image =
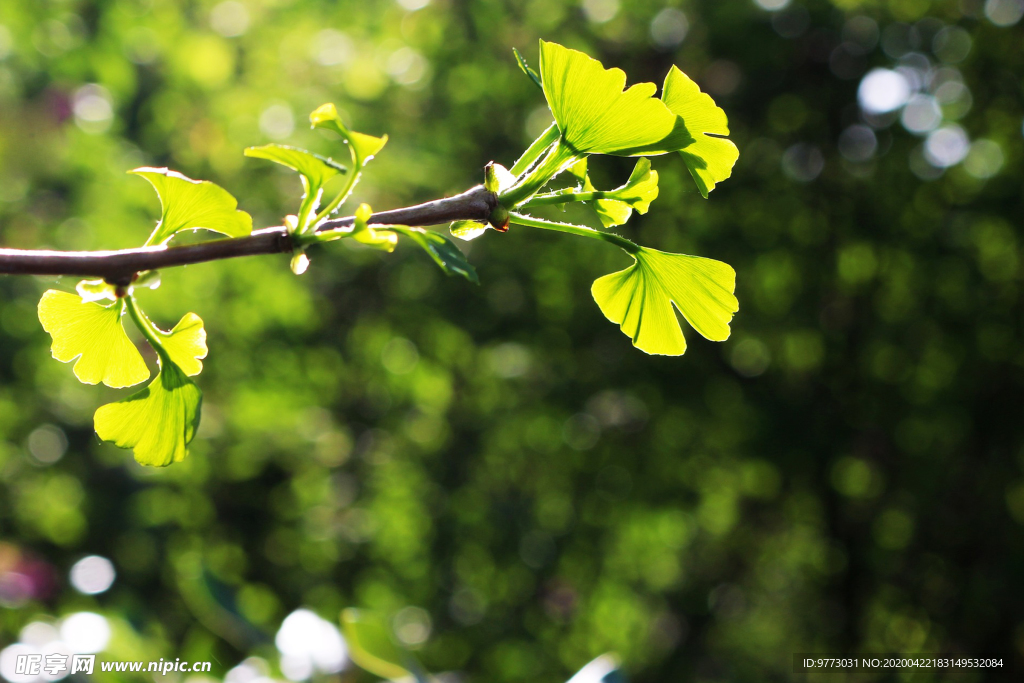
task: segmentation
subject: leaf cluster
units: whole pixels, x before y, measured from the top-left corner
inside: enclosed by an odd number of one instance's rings
[[[461,220],[450,225],[451,234],[466,241],[479,237],[489,229],[506,232],[510,223],[597,239],[621,248],[635,260],[630,268],[597,279],[591,291],[602,312],[648,354],[681,355],[686,345],[675,309],[704,337],[718,341],[728,338],[731,318],[738,309],[733,268],[718,261],[643,247],[607,229],[625,224],[635,211],[644,215],[659,195],[659,177],[648,157],[679,152],[704,196],[729,174],[737,156],[723,111],[675,66],[670,70],[659,100],[654,84],[644,83],[625,88],[626,74],[558,44],[540,41],[540,72],[534,72],[517,51],[519,65],[543,92],[555,121],[509,169],[493,162],[485,168],[484,185],[496,204],[487,224]],[[159,273],[137,273],[130,283],[87,280],[79,282],[75,294],[49,290],[38,303],[39,320],[53,339],[52,354],[58,361],[75,363],[74,372],[83,383],[123,388],[140,384],[152,376],[142,355],[123,327],[127,315],[156,355],[157,375],[144,390],[95,411],[95,429],[100,438],[133,451],[137,462],[161,467],[183,460],[200,422],[202,393],[190,378],[201,373],[208,348],[202,319],[190,312],[169,332],[158,328],[141,309],[135,292],[160,286]],[[301,275],[309,266],[308,247],[345,238],[370,249],[393,252],[402,236],[422,249],[444,272],[478,282],[478,274],[459,249],[444,235],[418,227],[377,222],[369,204],[360,204],[350,222],[324,224],[351,195],[368,163],[383,150],[388,140],[347,128],[334,105],[327,103],[310,113],[311,127],[337,134],[348,153],[347,163],[293,146],[271,144],[245,149],[246,156],[281,164],[299,175],[303,191],[297,212],[283,219],[293,246],[292,271]],[[185,230],[205,230],[236,238],[252,233],[252,221],[229,192],[209,181],[194,180],[170,169],[145,167],[130,171],[150,182],[160,198],[161,217],[144,246],[160,248]],[[617,189],[598,190],[587,172],[590,155],[640,156],[630,177]],[[601,229],[533,217],[525,211],[579,201],[595,209]],[[576,180],[575,186],[541,192],[564,170]]]

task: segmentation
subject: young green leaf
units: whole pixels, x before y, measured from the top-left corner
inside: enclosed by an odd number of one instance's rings
[[[715,104],[710,96],[700,91],[699,87],[674,65],[666,77],[663,90],[662,99],[672,112],[681,118],[695,140],[679,151],[704,198],[715,188],[716,184],[730,177],[733,167],[740,155],[733,141],[720,137],[729,135],[728,121],[725,112]]]
[[[304,191],[303,200],[299,212],[302,222],[306,223],[319,203],[323,188],[332,177],[347,172],[346,167],[330,159],[299,148],[276,144],[270,144],[258,147],[251,147],[244,150],[245,156],[270,160],[297,171],[300,175]]]
[[[242,237],[250,234],[252,230],[252,220],[250,215],[237,209],[237,201],[230,193],[212,182],[193,180],[177,172],[162,168],[138,168],[129,172],[141,176],[151,183],[159,195],[163,211],[160,222],[146,243],[147,246],[164,244],[180,231],[188,229],[206,229],[232,237]]]
[[[388,230],[379,230],[380,226],[376,228],[369,226],[368,222],[372,214],[372,209],[368,204],[362,203],[355,212],[355,220],[352,231],[352,238],[364,245],[387,252],[393,252],[397,244],[398,239],[396,234]]]
[[[165,332],[154,326],[160,343],[175,365],[188,376],[195,376],[201,373],[203,368],[202,360],[208,355],[207,336],[202,319],[192,312],[186,314],[170,332]]]
[[[248,157],[269,160],[285,166],[295,171],[308,180],[311,186],[315,188],[322,188],[332,177],[348,172],[346,167],[330,158],[324,157],[300,148],[277,144],[268,144],[263,146],[246,148],[243,153]]]
[[[604,198],[602,199],[595,199],[591,204],[597,214],[600,221],[603,227],[608,228],[621,225],[627,222],[632,213],[632,208],[628,203],[612,199]],[[583,188],[584,192],[594,192],[595,190],[588,175],[584,180]]]
[[[358,666],[375,675],[392,681],[412,677],[413,673],[405,666],[411,656],[399,647],[393,639],[386,620],[380,615],[362,610],[347,608],[341,614],[342,630],[352,659]]]
[[[485,166],[485,186],[488,191],[498,194],[515,184],[516,178],[502,165],[492,161]]]
[[[470,241],[484,234],[491,225],[470,220],[459,220],[451,223],[449,229],[452,235],[464,241]]]
[[[194,437],[200,421],[202,393],[176,364],[161,355],[159,374],[148,387],[122,401],[105,405],[97,410],[94,417],[95,431],[102,440],[112,442],[120,448],[133,449],[135,458],[140,464],[163,467],[183,460],[187,454],[187,447]]]
[[[475,269],[466,259],[463,253],[449,240],[439,233],[421,228],[396,225],[391,225],[386,228],[395,231],[410,238],[425,250],[447,275],[460,275],[473,282],[479,284],[479,280]]]
[[[625,270],[601,277],[592,285],[592,294],[605,316],[620,327],[624,333],[632,338],[634,346],[650,354],[667,355],[682,355],[687,348],[678,319],[673,310],[673,303],[693,328],[709,340],[722,341],[730,337],[729,323],[738,307],[735,291],[735,271],[727,264],[709,259],[642,248],[634,255],[635,263]]]
[[[302,275],[307,271],[310,264],[310,260],[303,250],[297,253],[294,253],[290,261],[290,268],[295,275]]]
[[[637,163],[627,182],[614,190],[602,193],[604,198],[594,200],[593,205],[603,226],[607,228],[625,223],[629,218],[634,208],[641,214],[646,214],[652,201],[658,197],[658,173],[651,169],[650,161],[646,158],[641,158]],[[584,180],[584,192],[595,191],[588,175]]]
[[[106,306],[84,301],[79,296],[55,290],[49,290],[43,294],[38,306],[38,315],[44,329],[53,339],[51,350],[54,359],[66,363],[78,359],[74,367],[74,373],[81,382],[88,384],[102,383],[115,389],[135,385],[149,378],[150,373],[139,351],[126,335],[121,320],[124,310],[123,301]]]
[[[568,171],[581,182],[584,182],[588,175],[588,158],[584,157],[569,167]]]
[[[382,149],[388,140],[388,136],[384,135],[379,138],[349,130],[343,123],[337,110],[333,103],[327,103],[319,107],[310,114],[310,121],[313,127],[327,129],[339,134],[350,146],[357,166],[363,166]]]
[[[543,91],[543,86],[540,77],[537,72],[530,67],[529,66],[519,51],[514,46],[513,49],[514,55],[520,69],[525,73],[535,85]]]
[[[677,123],[677,118],[662,101],[655,98],[656,86],[651,83],[636,84],[624,91],[627,76],[619,69],[605,70],[601,63],[583,53],[541,40],[540,71],[546,99],[560,131],[562,142],[579,155],[593,153],[629,156],[662,154],[680,149],[693,140],[685,128]]]

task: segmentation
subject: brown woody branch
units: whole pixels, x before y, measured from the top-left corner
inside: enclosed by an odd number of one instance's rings
[[[282,225],[255,231],[247,237],[218,239],[192,245],[147,247],[114,251],[66,251],[6,249],[0,247],[0,274],[25,275],[61,275],[103,278],[115,284],[128,284],[135,274],[144,271],[254,255],[288,253],[294,249],[293,240]],[[372,214],[370,224],[396,224],[414,226],[436,225],[458,220],[487,221],[497,204],[497,196],[480,185],[458,195],[413,206]],[[353,216],[324,221],[317,231],[347,227],[354,223]]]

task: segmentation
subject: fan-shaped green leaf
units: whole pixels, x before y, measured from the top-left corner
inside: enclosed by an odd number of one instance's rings
[[[678,319],[673,310],[673,304],[702,336],[713,341],[724,341],[730,334],[729,323],[738,307],[735,291],[735,271],[729,265],[715,260],[680,254],[672,254],[642,247],[634,256],[634,265],[622,271],[604,276],[595,281],[592,287],[594,299],[608,319],[619,324],[622,331],[633,339],[633,345],[650,354],[667,355],[682,355],[687,348]]]
[[[546,99],[560,131],[562,142],[578,154],[599,153],[626,156],[662,154],[680,149],[691,141],[689,134],[663,102],[653,97],[657,87],[651,83],[636,84],[624,91],[627,76],[619,69],[606,70],[599,62],[580,52],[541,40],[540,71]]]
[[[208,349],[206,341],[207,336],[202,319],[194,313],[190,312],[183,316],[176,326],[169,332],[156,329],[161,344],[174,363],[188,376],[195,376],[201,373],[203,368],[202,360],[208,355]]]
[[[327,183],[334,176],[347,172],[346,167],[332,159],[318,155],[303,149],[277,144],[268,144],[263,146],[246,148],[243,153],[249,157],[270,160],[294,170],[304,177],[308,183],[307,192],[315,193]]]
[[[425,250],[447,275],[460,275],[475,283],[479,283],[478,277],[474,267],[467,261],[464,254],[448,239],[439,233],[421,228],[395,225],[387,227],[410,238]]]
[[[310,114],[310,121],[313,127],[331,130],[339,134],[349,144],[355,155],[357,165],[364,165],[382,149],[388,140],[388,136],[375,137],[349,130],[343,123],[337,110],[333,103],[327,103],[319,107]]]
[[[108,306],[84,301],[77,295],[49,289],[43,295],[38,305],[38,315],[43,328],[53,339],[51,350],[54,359],[63,362],[76,361],[73,372],[81,382],[88,384],[103,383],[115,389],[135,385],[149,378],[150,373],[139,351],[126,335],[121,320],[124,310],[124,302],[118,301]]]
[[[623,224],[627,222],[632,213],[632,209],[629,204],[612,199],[604,198],[592,200],[591,205],[597,214],[602,225],[607,228]],[[596,190],[590,180],[589,176],[584,178],[583,187],[583,192],[595,192]]]
[[[166,466],[183,460],[187,454],[187,447],[194,437],[200,421],[202,394],[199,389],[174,362],[161,356],[161,370],[148,387],[122,401],[105,405],[97,410],[94,417],[95,431],[101,439],[112,442],[119,447],[133,449],[135,459],[141,464],[151,466]]]
[[[147,242],[147,246],[164,244],[180,231],[195,228],[206,229],[232,237],[243,237],[252,232],[252,220],[250,215],[237,209],[237,201],[230,193],[212,182],[193,180],[177,172],[162,168],[138,168],[129,172],[141,176],[151,183],[159,195],[163,211],[161,220]]]
[[[694,139],[693,143],[679,150],[702,195],[706,198],[715,185],[731,176],[732,169],[740,153],[733,142],[720,136],[729,135],[728,121],[725,112],[715,104],[710,96],[700,91],[699,86],[674,65],[666,77],[662,98],[670,110],[681,118]]]
[[[637,163],[627,182],[615,190],[604,192],[602,198],[593,201],[593,206],[605,228],[623,224],[628,220],[634,208],[641,214],[647,213],[651,202],[658,197],[658,171],[652,171],[649,159],[641,158]],[[585,176],[583,189],[585,193],[595,191],[588,176]]]
[[[405,667],[410,655],[399,647],[393,639],[386,620],[380,614],[350,608],[344,610],[341,615],[341,625],[352,659],[358,666],[375,675],[388,680],[395,680],[413,677],[413,673]]]

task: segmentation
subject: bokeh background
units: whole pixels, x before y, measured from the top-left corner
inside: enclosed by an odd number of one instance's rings
[[[513,45],[535,64],[539,37],[584,50],[640,80],[658,81],[677,63],[726,109],[741,156],[732,178],[702,200],[679,157],[656,158],[662,196],[621,231],[649,246],[724,260],[736,268],[741,307],[728,342],[711,344],[689,330],[684,358],[647,357],[602,316],[589,295],[591,281],[629,262],[604,244],[517,228],[463,245],[481,274],[480,287],[444,275],[413,246],[387,255],[335,245],[315,252],[309,273],[295,278],[282,255],[165,271],[161,290],[142,294],[145,307],[167,328],[188,310],[204,317],[210,337],[202,428],[186,462],[163,470],[145,469],[91,433],[92,411],[124,393],[77,384],[69,367],[53,361],[34,308],[44,288],[73,289],[74,279],[0,278],[0,643],[8,653],[60,645],[112,659],[211,659],[213,680],[372,680],[348,665],[334,625],[345,606],[381,610],[431,671],[465,682],[561,682],[590,658],[615,649],[635,682],[806,680],[791,672],[793,652],[933,652],[999,655],[1018,666],[1024,652],[1024,493],[1021,250],[1024,53],[1023,0],[345,0],[4,0],[0,5],[0,239],[5,247],[122,248],[142,243],[159,213],[157,198],[128,168],[163,165],[226,186],[263,227],[297,207],[296,176],[240,155],[243,146],[278,141],[343,156],[337,142],[306,129],[308,111],[333,100],[357,130],[392,136],[355,195],[380,210],[455,193],[480,181],[484,163],[510,163],[550,121],[541,95],[514,65]],[[598,187],[612,187],[629,175],[630,161],[604,158],[591,162]],[[913,680],[1013,681],[1004,670],[924,674]]]

